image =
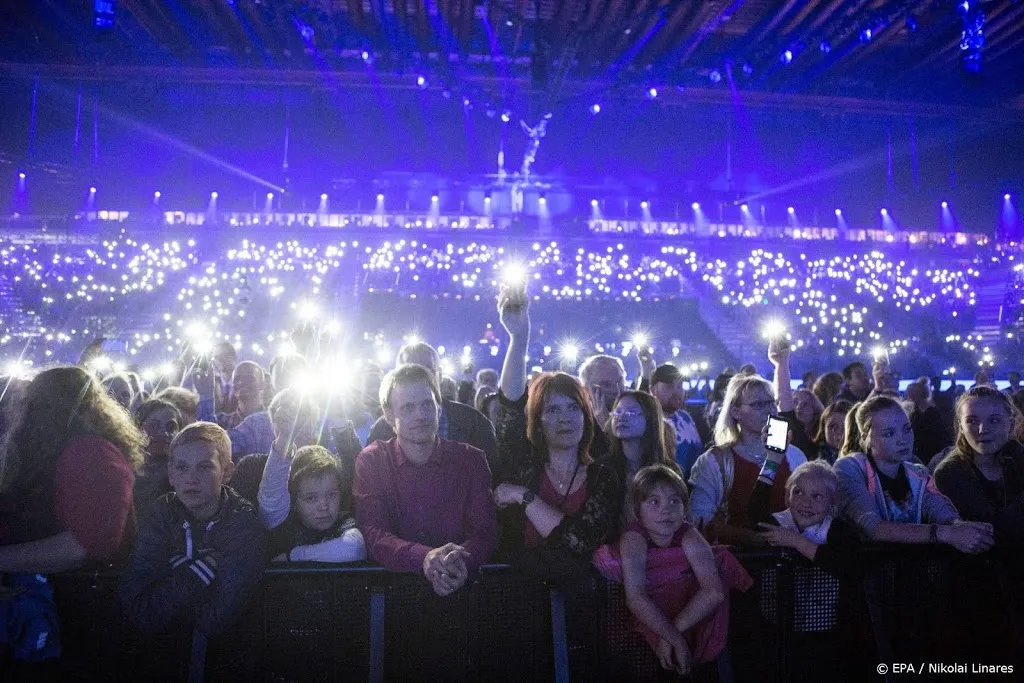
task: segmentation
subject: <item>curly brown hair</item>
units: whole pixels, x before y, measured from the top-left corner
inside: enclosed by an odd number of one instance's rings
[[[101,437],[115,446],[135,470],[141,466],[148,440],[121,406],[106,393],[98,379],[80,367],[69,366],[48,369],[35,377],[26,390],[11,429],[0,446],[0,491],[18,490],[22,492],[51,487],[58,459],[67,446],[82,437],[91,436]]]

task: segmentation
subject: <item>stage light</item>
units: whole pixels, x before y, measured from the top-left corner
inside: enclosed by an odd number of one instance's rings
[[[376,197],[377,201],[379,202],[383,202],[385,198],[384,194],[380,193],[378,193]]]
[[[272,200],[274,196],[272,192],[268,192],[266,196],[268,200]]]
[[[25,180],[26,178],[26,174],[22,172],[18,176],[20,180]]]
[[[794,214],[795,212],[795,208],[791,206],[787,208],[787,210],[789,214]]]
[[[641,204],[641,208],[646,210],[647,209],[649,208],[649,203],[646,201],[642,201]]]
[[[94,187],[90,187],[89,190],[90,194],[94,194],[97,192],[97,188],[93,186]]]
[[[597,207],[599,203],[598,199],[595,198],[590,201],[591,206],[596,207]]]
[[[887,209],[883,208],[880,211],[881,215],[884,216],[888,216],[888,212]]]
[[[944,200],[941,204],[941,206],[943,209],[947,209],[948,207],[948,203],[945,201]]]
[[[324,201],[328,199],[328,195],[326,193],[322,193],[320,197],[321,200]]]
[[[751,64],[747,62],[745,62],[742,67],[742,70],[745,75],[752,75],[754,70]]]
[[[463,105],[465,108],[469,108],[471,105],[471,103],[468,97],[463,97],[462,101]]]
[[[709,78],[712,83],[719,83],[722,78],[721,72],[716,69],[709,72]]]
[[[160,191],[155,191],[154,194],[154,199],[158,199],[162,196]]]
[[[860,37],[860,41],[867,43],[872,39],[873,33],[871,28],[866,28],[861,32]]]
[[[695,211],[699,211],[700,207],[699,203],[695,202],[691,204],[691,208]]]
[[[1005,193],[1003,199],[1007,201],[1011,200],[1011,196],[1008,192],[1006,195]]]
[[[648,89],[647,94],[648,99],[653,99],[657,98],[658,94],[658,90],[656,88],[652,87]]]
[[[502,113],[501,117],[501,120],[506,123],[510,122],[511,118],[511,112],[507,110],[506,110]]]
[[[913,32],[917,30],[918,26],[918,22],[915,16],[911,15],[908,15],[905,20],[905,24],[908,31]]]
[[[544,203],[546,203],[546,197],[542,192],[539,196],[539,202],[543,204]]]
[[[361,53],[361,57],[364,62],[368,64],[372,63],[372,57],[368,51],[364,51]]]
[[[744,203],[740,207],[742,212],[747,212],[750,210],[749,209],[748,205]]]
[[[439,200],[439,196],[436,194],[435,194],[431,196],[431,202],[433,203],[437,203]]]
[[[832,46],[829,41],[825,40],[820,42],[819,47],[820,51],[824,54],[828,54],[831,52]]]
[[[780,54],[780,60],[782,64],[787,65],[791,63],[793,58],[793,52],[790,50],[786,50]]]
[[[835,210],[835,215],[837,216],[841,216],[842,214],[842,210],[838,208],[836,209]]]
[[[425,88],[427,85],[427,79],[423,76],[422,75],[417,77],[417,85],[421,88]]]
[[[593,104],[592,104],[590,108],[590,112],[595,115],[600,113],[601,109],[601,108],[600,104],[595,103]]]
[[[213,199],[217,199],[219,195],[218,194],[215,190],[214,192],[211,192],[211,198]]]

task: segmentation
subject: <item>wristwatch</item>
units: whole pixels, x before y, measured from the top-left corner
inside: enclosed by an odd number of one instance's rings
[[[537,495],[531,490],[527,489],[524,493],[522,499],[522,504],[524,507],[528,505],[534,501]]]

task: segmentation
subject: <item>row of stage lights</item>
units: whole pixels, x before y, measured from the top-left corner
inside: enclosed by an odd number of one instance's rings
[[[87,208],[94,208],[96,198],[98,190],[96,186],[90,186],[88,190]],[[268,192],[266,196],[267,204],[266,210],[270,212],[273,208],[271,204],[279,195],[274,192]],[[26,173],[18,172],[19,191],[25,191]],[[597,198],[591,198],[590,204],[596,215],[600,211],[601,201]],[[320,196],[321,205],[320,210],[325,211],[329,195],[323,192]],[[641,200],[640,207],[645,213],[650,211],[651,205],[650,200]],[[379,208],[383,208],[385,197],[384,193],[377,193],[376,200]],[[887,208],[882,207],[879,212],[883,220],[890,219],[890,213]],[[748,203],[743,203],[738,206],[745,216],[750,213],[750,207]],[[153,191],[153,205],[158,204],[162,196],[161,191]],[[431,195],[432,209],[440,202],[440,196],[435,193]],[[694,212],[701,213],[701,204],[693,201],[691,208]],[[218,191],[212,191],[209,196],[212,205],[219,197]],[[940,206],[944,212],[950,211],[950,204],[946,201],[941,201]],[[844,215],[842,209],[836,207],[834,211],[836,218],[841,219]],[[540,192],[538,198],[539,203],[545,204],[547,200],[544,192]],[[795,217],[796,213],[795,207],[789,206],[786,211],[791,217]],[[492,199],[491,194],[488,190],[484,197],[485,204],[489,204]],[[1011,202],[1013,198],[1010,193],[1004,193],[1003,198],[1004,202]]]

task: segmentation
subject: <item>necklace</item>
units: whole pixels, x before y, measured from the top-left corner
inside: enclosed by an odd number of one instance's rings
[[[564,493],[571,487],[575,480],[579,465],[575,464],[571,471],[571,479],[569,476],[569,470],[567,470],[560,476],[552,476],[552,469],[549,464],[547,468],[549,477],[555,485],[556,489],[559,493]]]
[[[736,449],[737,453],[749,460],[753,460],[759,466],[763,465],[767,456],[765,452],[761,448],[757,453],[753,453],[742,447]]]

